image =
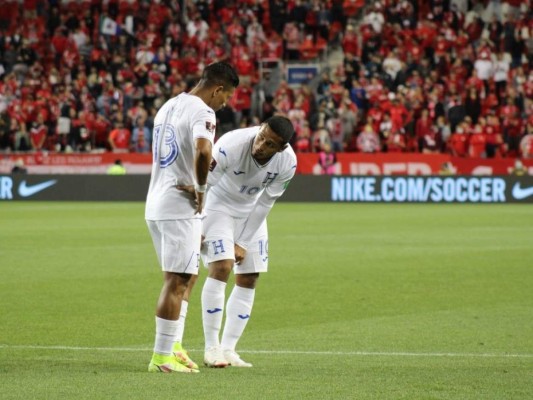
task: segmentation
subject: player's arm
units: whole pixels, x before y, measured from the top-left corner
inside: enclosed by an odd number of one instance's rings
[[[293,176],[295,171],[295,166],[290,171],[278,180],[267,186],[256,203],[254,208],[248,217],[243,229],[236,242],[238,246],[245,250],[248,248],[249,244],[259,228],[268,215],[277,199],[283,194]]]
[[[236,244],[243,249],[247,250],[251,241],[251,240],[265,219],[279,196],[274,197],[269,195],[266,190],[265,190],[256,203],[254,208],[248,217],[244,226],[243,230],[237,239]]]
[[[209,169],[209,173],[207,181],[208,189],[211,187],[216,185],[225,173],[227,169],[228,163],[228,153],[225,145],[226,141],[223,135],[215,144],[213,147],[211,163]]]
[[[207,186],[207,180],[211,158],[212,146],[211,141],[205,138],[197,138],[195,141],[195,159],[194,163],[195,167],[195,173],[197,185],[195,186],[195,190],[197,205],[196,213],[201,214],[203,207],[203,202],[205,193]]]

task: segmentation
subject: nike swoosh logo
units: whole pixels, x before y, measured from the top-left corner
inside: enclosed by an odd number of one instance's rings
[[[51,180],[43,182],[38,184],[32,185],[27,185],[26,181],[24,179],[20,184],[18,190],[18,194],[22,197],[29,197],[35,194],[52,186],[57,183],[57,180]]]
[[[526,188],[522,188],[521,189],[519,181],[513,186],[512,193],[513,197],[518,200],[521,200],[533,195],[533,187]]]
[[[219,152],[225,156],[227,156],[226,152],[222,149],[220,148],[219,147]]]
[[[238,316],[239,318],[244,320],[245,319],[249,319],[250,317],[250,315],[249,314],[243,315],[239,314]]]
[[[221,308],[216,308],[209,310],[209,309],[205,311],[207,311],[207,313],[212,314],[219,312],[223,311],[222,310]]]
[[[268,258],[268,256],[267,256],[262,259],[263,263],[264,261],[265,263]]]
[[[233,171],[235,175],[245,174],[244,173],[246,172],[244,171]]]

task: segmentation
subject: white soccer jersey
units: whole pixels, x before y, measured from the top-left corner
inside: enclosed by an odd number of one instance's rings
[[[213,148],[213,158],[208,179],[209,190],[206,200],[205,210],[217,210],[239,218],[247,218],[248,221],[238,243],[244,247],[251,238],[265,218],[276,199],[282,195],[296,171],[296,156],[290,145],[284,151],[276,153],[265,165],[260,165],[252,156],[252,145],[260,127],[255,127],[235,130],[227,133],[220,138]]]
[[[196,96],[183,93],[178,96],[167,101],[161,108],[156,115],[154,123],[152,152],[153,156],[151,179],[146,202],[145,215],[146,220],[166,220],[192,218],[199,218],[199,215],[195,215],[196,208],[192,200],[191,195],[177,189],[176,185],[195,185],[194,161],[195,151],[194,140],[200,138],[209,139],[213,144],[216,122],[215,112]]]

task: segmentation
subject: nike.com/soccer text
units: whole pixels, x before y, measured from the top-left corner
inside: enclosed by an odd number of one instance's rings
[[[332,179],[331,194],[331,201],[385,202],[483,202],[487,203],[506,202],[506,183],[502,178],[484,177],[449,177],[445,178],[437,177],[384,177],[380,181],[375,177],[341,177]]]

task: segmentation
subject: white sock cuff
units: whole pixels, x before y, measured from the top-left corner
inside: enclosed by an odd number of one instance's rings
[[[246,288],[242,287],[236,285],[233,290],[234,294],[237,298],[249,301],[253,301],[255,294],[255,289]]]
[[[204,286],[204,288],[210,291],[217,292],[226,290],[225,289],[227,284],[224,282],[208,277],[207,276]]]
[[[180,317],[181,317],[185,318],[187,314],[188,309],[188,305],[189,305],[188,301],[184,300],[182,300],[180,312]]]
[[[156,316],[155,318],[156,322],[156,333],[172,336],[174,337],[178,328],[178,321],[176,320],[168,320],[160,318]]]

